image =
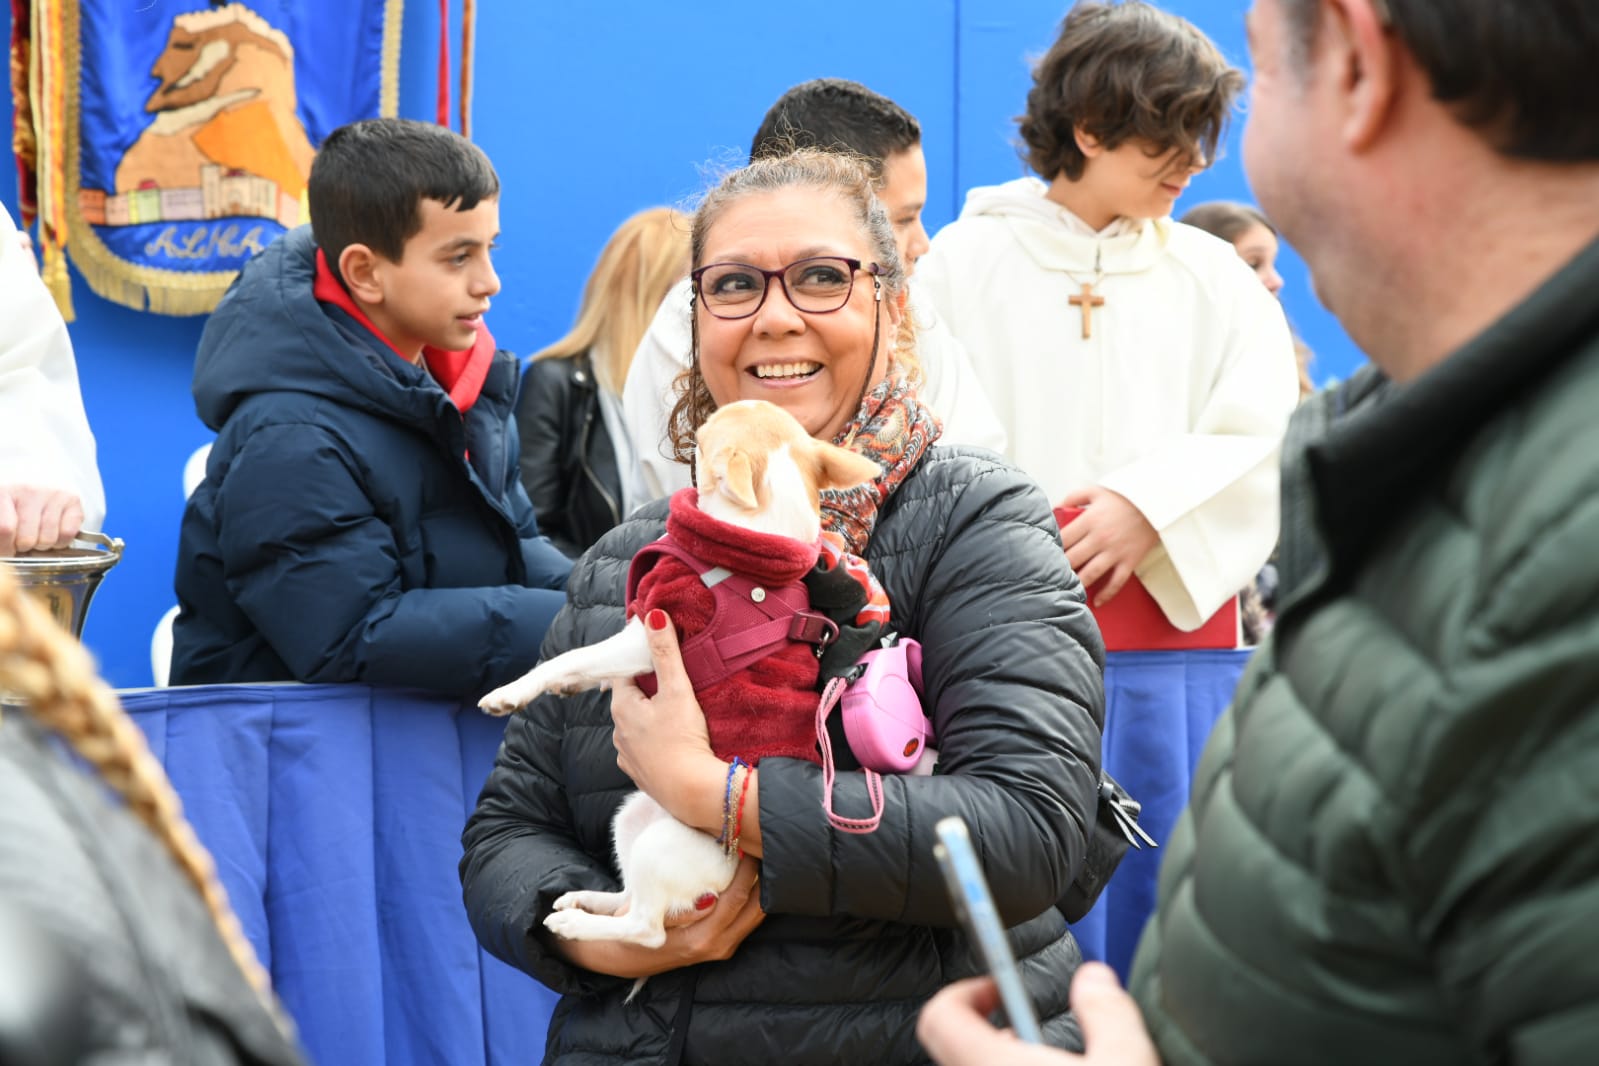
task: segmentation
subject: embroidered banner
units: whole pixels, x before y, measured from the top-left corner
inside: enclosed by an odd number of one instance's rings
[[[62,107],[59,204],[47,204],[51,177],[40,166],[40,214],[45,223],[62,220],[60,239],[94,291],[120,304],[167,314],[198,314],[212,310],[246,259],[306,218],[305,186],[316,144],[337,126],[359,118],[396,114],[402,0],[341,0],[313,5],[296,0],[203,3],[199,0],[34,0],[36,100]],[[44,54],[37,36],[41,25],[54,28],[55,57]],[[59,61],[61,82],[49,84],[53,58]],[[41,142],[51,136],[48,121],[36,132]]]

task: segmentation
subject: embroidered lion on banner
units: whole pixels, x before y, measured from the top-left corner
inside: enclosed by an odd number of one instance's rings
[[[297,202],[304,190],[315,151],[298,117],[293,48],[287,36],[241,2],[176,16],[166,46],[151,71],[160,83],[144,106],[155,118],[123,156],[114,176],[117,193],[133,193],[142,189],[201,189],[229,175],[270,181],[280,193]]]

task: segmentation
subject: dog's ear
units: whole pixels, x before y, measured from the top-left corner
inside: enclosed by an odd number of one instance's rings
[[[882,473],[879,465],[870,458],[824,441],[814,441],[813,453],[819,489],[846,489],[872,481]]]
[[[718,453],[712,463],[717,479],[716,490],[744,509],[752,511],[759,507],[754,480],[754,473],[748,454],[740,449],[728,448]]]

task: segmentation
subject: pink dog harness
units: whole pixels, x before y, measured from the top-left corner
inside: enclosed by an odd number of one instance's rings
[[[697,573],[714,598],[714,612],[710,624],[687,639],[680,649],[687,676],[697,692],[725,679],[793,641],[814,645],[818,655],[839,634],[838,626],[832,620],[810,609],[808,590],[801,579],[776,586],[765,586],[722,567],[709,565],[666,536],[647,545],[635,555],[630,566],[626,587],[627,602],[634,602],[641,577],[663,556],[670,556]],[[653,674],[639,680],[639,686],[648,695],[655,695],[656,683]]]

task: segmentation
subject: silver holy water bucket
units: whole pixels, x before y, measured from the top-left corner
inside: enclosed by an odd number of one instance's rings
[[[21,587],[46,607],[59,624],[76,638],[81,639],[90,603],[106,573],[120,561],[124,547],[124,541],[94,532],[83,532],[66,548],[37,551],[11,557],[0,557],[0,563],[10,567]]]

